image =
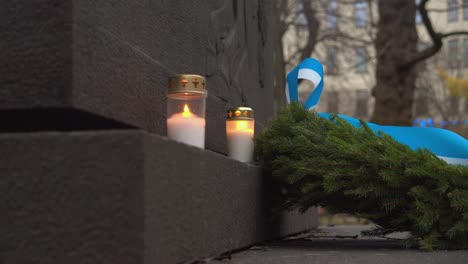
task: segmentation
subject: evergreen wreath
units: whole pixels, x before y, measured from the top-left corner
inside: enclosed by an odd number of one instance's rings
[[[281,189],[279,204],[281,208],[305,210],[314,206],[322,206],[333,212],[349,213],[369,219],[376,224],[375,229],[368,231],[366,235],[385,235],[393,232],[406,231],[410,232],[410,237],[405,240],[407,246],[416,246],[424,250],[443,249],[457,249],[468,248],[468,166],[450,165],[427,150],[412,151],[408,146],[398,143],[389,136],[381,133],[376,134],[361,120],[361,128],[354,127],[335,115],[330,120],[320,117],[297,103],[292,103],[278,114],[255,140],[255,157],[257,162],[269,172]]]

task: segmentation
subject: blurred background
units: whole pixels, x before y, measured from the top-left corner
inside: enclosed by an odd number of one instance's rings
[[[280,23],[279,28],[282,48],[276,60],[283,60],[285,74],[305,58],[312,57],[319,59],[323,63],[325,72],[325,85],[317,111],[335,112],[389,125],[410,125],[428,127],[441,127],[455,131],[468,138],[468,33],[468,0],[411,1],[405,0],[380,1],[368,0],[277,0],[276,5]],[[301,100],[305,100],[313,89],[312,83],[302,82],[299,89]]]
[[[277,52],[278,65],[283,65],[286,74],[302,60],[308,57],[318,58],[324,66],[326,84],[317,111],[335,112],[387,125],[408,125],[426,127],[440,127],[454,131],[467,138],[468,134],[468,0],[417,0],[415,2],[408,0],[377,1],[371,0],[277,0],[276,7],[279,18],[280,40],[282,47]],[[329,213],[323,208],[319,208],[320,222],[326,225],[359,224],[367,224],[368,220],[343,214],[334,215]],[[299,85],[300,100],[305,101],[313,89],[313,85],[305,81]]]

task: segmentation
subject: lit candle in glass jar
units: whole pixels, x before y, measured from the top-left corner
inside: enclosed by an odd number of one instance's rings
[[[226,134],[227,140],[228,156],[234,159],[238,160],[242,162],[251,162],[253,157],[254,144],[253,140],[254,136],[254,114],[252,109],[247,107],[239,107],[228,110],[228,113],[226,123]]]
[[[167,111],[167,136],[172,139],[183,143],[201,148],[204,148],[205,142],[205,101],[207,93],[205,89],[205,78],[198,75],[183,74],[183,75],[170,76],[169,81],[169,85]]]

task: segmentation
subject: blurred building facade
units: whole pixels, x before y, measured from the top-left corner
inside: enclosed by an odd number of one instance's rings
[[[311,56],[317,58],[323,63],[325,72],[325,86],[317,111],[335,112],[365,119],[369,119],[372,114],[374,102],[371,92],[375,84],[375,76],[376,56],[373,43],[376,33],[375,25],[378,19],[377,5],[375,1],[358,0],[354,1],[320,0],[311,2],[315,13],[320,22],[320,26],[314,51]],[[443,120],[468,120],[468,100],[458,96],[450,96],[440,75],[441,68],[448,75],[460,78],[468,78],[468,35],[460,35],[444,39],[442,50],[438,54],[419,65],[421,73],[417,83],[418,88],[415,95],[414,116],[418,118],[433,118],[437,124]],[[433,25],[437,32],[459,31],[468,29],[468,0],[442,0],[428,2],[428,8]],[[291,16],[292,24],[283,36],[283,46],[287,72],[299,62],[299,54],[306,43],[308,35],[308,27],[306,18],[301,14],[295,18]],[[419,39],[418,48],[421,49],[432,44],[419,15],[417,13],[416,20]],[[310,83],[302,82],[299,89],[300,98],[304,101],[314,88]],[[299,13],[303,7],[300,1],[296,1],[297,10],[291,14]],[[398,37],[398,29],[395,29],[395,37]]]

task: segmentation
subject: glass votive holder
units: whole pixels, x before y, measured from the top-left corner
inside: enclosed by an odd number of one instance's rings
[[[226,129],[226,134],[227,142],[228,156],[239,161],[244,162],[251,162],[253,157],[254,144],[253,140],[254,136],[254,112],[252,108],[246,107],[238,107],[227,110]]]
[[[200,148],[204,148],[205,144],[205,107],[207,92],[205,88],[206,84],[204,76],[189,74],[181,74],[169,77],[169,84],[167,98],[167,135],[170,139]]]

